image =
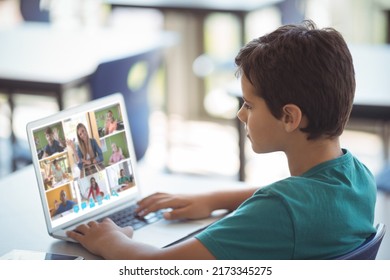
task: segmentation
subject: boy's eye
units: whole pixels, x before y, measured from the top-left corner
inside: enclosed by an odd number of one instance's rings
[[[243,105],[244,108],[248,110],[252,108],[251,107],[248,103],[244,102]]]

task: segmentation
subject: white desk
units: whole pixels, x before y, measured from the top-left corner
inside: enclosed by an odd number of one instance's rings
[[[13,249],[34,250],[39,251],[68,254],[80,255],[88,259],[98,259],[95,255],[91,254],[78,244],[58,240],[49,236],[47,232],[34,171],[32,166],[28,166],[0,180],[0,204],[3,208],[0,212],[0,221],[1,225],[0,236],[0,256]],[[139,170],[139,182],[145,187],[144,195],[158,191],[186,193],[197,192],[204,192],[211,189],[215,190],[221,189],[241,187],[245,184],[233,181],[209,179],[203,177],[176,175],[165,175],[140,167]]]

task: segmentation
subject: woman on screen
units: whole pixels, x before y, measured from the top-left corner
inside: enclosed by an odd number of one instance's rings
[[[80,123],[76,127],[78,143],[76,157],[77,164],[81,171],[83,176],[85,172],[82,172],[87,168],[91,166],[95,165],[96,171],[104,168],[102,163],[103,161],[103,156],[102,151],[100,147],[95,139],[89,137],[88,132],[84,124]],[[72,148],[75,152],[75,145],[73,141],[69,140],[68,143]]]

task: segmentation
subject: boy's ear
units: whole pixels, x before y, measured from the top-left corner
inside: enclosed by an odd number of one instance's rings
[[[286,132],[292,132],[298,128],[300,127],[302,119],[302,112],[300,108],[296,105],[292,104],[286,104],[282,109],[282,119],[281,119],[285,128]]]

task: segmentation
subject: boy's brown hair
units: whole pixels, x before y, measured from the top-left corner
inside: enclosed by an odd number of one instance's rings
[[[307,20],[300,25],[284,25],[273,32],[253,40],[243,47],[236,57],[235,62],[238,67],[237,74],[244,74],[254,87],[257,95],[264,99],[272,114],[277,118],[281,119],[283,106],[287,104],[296,104],[309,121],[307,127],[300,129],[308,134],[308,139],[314,139],[324,136],[332,138],[341,135],[348,120],[352,107],[355,90],[355,76],[352,58],[346,43],[340,33],[332,28],[317,29],[312,21]]]
[[[54,134],[51,128],[52,127],[47,127],[45,131],[45,135],[50,135]]]

